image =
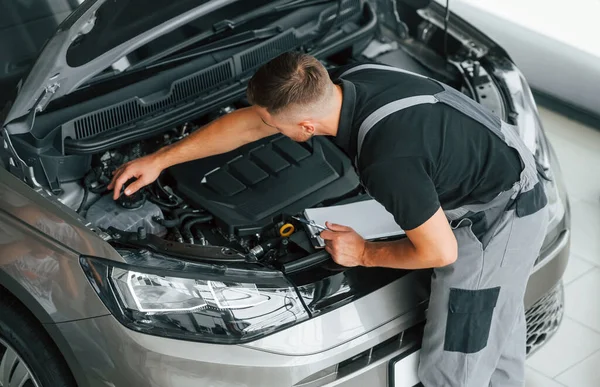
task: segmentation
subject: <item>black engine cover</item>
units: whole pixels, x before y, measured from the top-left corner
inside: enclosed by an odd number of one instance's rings
[[[255,234],[273,223],[273,218],[280,214],[295,214],[326,200],[341,197],[358,187],[359,180],[348,157],[328,139],[316,137],[305,143],[297,143],[281,135],[276,135],[226,154],[198,160],[171,167],[169,172],[176,182],[177,191],[187,199],[194,206],[205,209],[214,215],[218,225],[231,235],[243,236]]]

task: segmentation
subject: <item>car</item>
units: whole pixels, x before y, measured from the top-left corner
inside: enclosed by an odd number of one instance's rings
[[[244,86],[259,66],[283,52],[301,50],[317,57],[329,68],[357,62],[375,62],[438,79],[458,89],[519,128],[519,133],[538,160],[551,215],[544,244],[530,277],[524,302],[527,309],[527,352],[532,353],[549,339],[560,323],[563,311],[562,275],[568,261],[570,236],[569,204],[557,159],[544,133],[527,81],[503,49],[468,23],[453,15],[437,3],[344,0],[184,0],[163,2],[87,0],[76,5],[47,40],[33,64],[20,66],[22,75],[2,112],[0,191],[0,382],[3,386],[72,387],[303,386],[414,386],[419,383],[415,372],[428,301],[431,271],[337,266],[324,250],[316,248],[306,227],[291,218],[309,208],[337,205],[368,199],[347,156],[325,136],[298,144],[278,134],[225,154],[171,167],[140,193],[113,201],[107,187],[112,172],[120,165],[183,138],[215,118],[247,105]],[[26,40],[30,23],[1,39]]]
[[[595,16],[600,10],[600,5],[593,1],[585,4],[586,13],[571,7],[545,7],[546,2],[529,0],[525,2],[488,0],[484,1],[464,0],[451,1],[451,10],[459,16],[470,21],[477,28],[500,44],[508,53],[526,77],[538,102],[597,127],[600,122],[600,102],[594,97],[595,87],[600,81],[600,52],[595,37],[599,34]],[[446,0],[436,0],[443,4]]]

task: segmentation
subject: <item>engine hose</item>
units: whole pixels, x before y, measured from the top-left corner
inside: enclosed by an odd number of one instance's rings
[[[89,188],[90,192],[94,193],[95,194],[100,194],[107,190],[107,185],[105,184],[101,184],[103,185],[99,185],[96,187],[91,187]]]
[[[177,218],[186,213],[194,213],[198,214],[201,212],[199,211],[189,207],[181,207],[183,208],[178,208],[169,210],[169,214],[170,214],[172,218]]]
[[[157,205],[162,209],[169,210],[170,210],[179,206],[180,206],[180,203],[175,204],[163,202],[162,200],[158,198],[153,194],[152,194],[148,196],[148,200]]]
[[[90,190],[89,186],[86,184],[84,187],[84,191],[83,198],[76,212],[79,214],[81,214],[84,209],[85,208],[87,203]]]
[[[207,245],[207,242],[205,237],[201,230],[200,231],[197,227],[195,230],[194,236],[195,234],[195,240],[201,245]]]
[[[191,218],[196,218],[200,219],[200,222],[205,222],[209,221],[213,219],[212,215],[201,214],[197,213],[185,213],[180,216],[174,219],[155,219],[156,222],[168,228],[173,227],[177,227],[181,225],[186,219]]]
[[[92,193],[96,193],[91,186],[96,179],[96,175],[93,170],[86,174],[83,180],[84,194],[80,205],[76,211],[79,214],[85,215],[87,211],[87,207],[90,190]]]
[[[176,195],[167,191],[160,181],[160,179],[157,179],[156,181],[156,185],[163,194],[166,195],[169,200],[171,200],[176,203],[181,204],[182,202],[182,200]]]
[[[172,233],[173,237],[177,242],[182,243],[184,242],[181,233],[178,228],[173,228],[171,229],[170,229]]]
[[[188,221],[183,225],[182,230],[182,234],[185,240],[191,240],[190,244],[191,243],[194,243],[193,237],[191,232],[191,228],[196,225],[201,223],[205,223],[211,220],[212,220],[212,216],[208,215],[209,216],[199,217],[195,218]]]

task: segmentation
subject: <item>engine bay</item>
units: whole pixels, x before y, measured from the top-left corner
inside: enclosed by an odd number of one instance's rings
[[[303,255],[315,252],[302,225],[292,218],[307,208],[335,203],[361,193],[358,177],[348,157],[328,138],[316,137],[304,143],[297,143],[282,135],[275,135],[247,145],[231,152],[174,166],[164,171],[157,181],[130,196],[122,195],[115,202],[107,188],[113,173],[121,164],[153,152],[161,147],[180,140],[220,114],[216,114],[175,128],[155,138],[121,147],[93,156],[91,170],[83,180],[83,196],[77,210],[92,226],[123,237],[127,233],[134,233],[138,241],[151,234],[172,242],[226,247],[258,258],[268,254],[274,257],[289,256],[291,250]],[[220,110],[222,114],[233,111],[237,106],[228,106]]]

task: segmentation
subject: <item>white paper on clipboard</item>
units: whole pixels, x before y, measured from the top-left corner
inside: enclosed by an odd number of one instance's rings
[[[388,212],[381,204],[373,199],[335,206],[306,209],[303,213],[307,220],[311,220],[320,225],[325,225],[325,221],[351,227],[366,240],[370,240],[400,235],[405,233],[395,221],[393,215]],[[314,227],[308,226],[309,231],[315,247],[320,248],[324,247],[324,241],[317,234],[321,231]]]

